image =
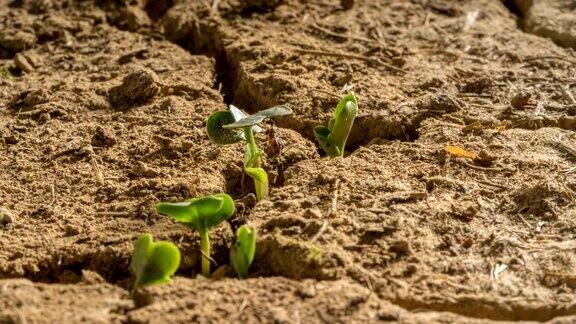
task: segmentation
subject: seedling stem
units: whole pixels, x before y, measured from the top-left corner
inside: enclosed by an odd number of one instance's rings
[[[267,175],[261,167],[260,160],[261,152],[258,148],[256,143],[253,130],[253,126],[247,126],[243,128],[243,129],[247,143],[247,156],[244,165],[246,171],[249,176],[253,178],[255,187],[256,195],[258,201],[262,200],[268,197],[268,182]]]
[[[209,237],[209,233],[208,230],[201,230],[199,232],[201,240],[201,249],[202,253],[201,258],[201,267],[202,275],[206,277],[210,277],[210,265],[211,259],[210,261],[209,257],[211,253],[211,245]]]

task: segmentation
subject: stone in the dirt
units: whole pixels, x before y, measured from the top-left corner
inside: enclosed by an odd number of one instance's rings
[[[111,89],[109,94],[112,102],[117,105],[124,105],[128,103],[140,103],[149,101],[159,93],[161,88],[159,79],[155,72],[146,68],[141,68],[126,76],[120,85]]]
[[[117,141],[114,135],[108,130],[102,127],[98,126],[93,136],[91,141],[91,145],[97,147],[110,147],[115,145]]]
[[[396,253],[400,255],[407,255],[411,254],[411,249],[410,244],[408,241],[404,240],[399,240],[395,242],[389,247],[390,251]]]
[[[137,6],[128,6],[120,11],[119,26],[133,32],[145,27],[152,25],[152,21],[148,16],[146,12]]]
[[[28,73],[33,71],[35,69],[25,56],[20,53],[19,53],[15,55],[14,60],[15,65],[21,70]]]
[[[81,273],[81,282],[84,284],[93,284],[106,283],[106,281],[99,273],[89,270],[83,269]]]
[[[516,109],[523,109],[529,102],[532,97],[532,93],[528,91],[522,90],[514,95],[511,100],[511,106]]]
[[[343,9],[347,10],[351,9],[354,5],[355,0],[341,0],[341,5]]]
[[[32,90],[27,93],[23,97],[22,102],[25,106],[30,107],[49,102],[50,100],[51,95],[49,91],[44,89],[39,89],[35,90]]]
[[[23,51],[33,46],[36,42],[36,36],[33,34],[28,32],[16,30],[0,30],[0,47],[16,53]]]
[[[416,102],[416,107],[421,111],[434,111],[439,112],[450,113],[458,111],[462,108],[462,104],[457,100],[451,96],[447,94],[443,94],[430,94],[418,99]]]
[[[493,78],[489,77],[482,77],[475,79],[472,80],[468,82],[463,85],[461,91],[465,93],[473,93],[480,94],[484,92],[486,90],[493,86],[494,82]]]
[[[14,221],[14,217],[12,213],[8,208],[0,206],[0,225],[5,225],[13,222]]]

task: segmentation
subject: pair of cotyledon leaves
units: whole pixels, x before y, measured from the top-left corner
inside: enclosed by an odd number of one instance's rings
[[[143,234],[135,243],[130,267],[136,278],[135,287],[140,287],[148,285],[167,283],[171,282],[170,276],[175,273],[179,266],[181,257],[179,249],[172,243],[164,241],[154,242],[151,234]]]
[[[208,135],[213,142],[224,145],[236,143],[246,139],[242,129],[252,126],[252,131],[256,132],[260,132],[261,128],[257,125],[266,118],[283,116],[291,114],[292,110],[288,107],[284,105],[275,106],[265,110],[260,111],[252,115],[247,115],[239,109],[230,104],[228,111],[221,111],[213,113],[209,118],[207,122],[207,129]]]
[[[257,125],[266,118],[283,116],[291,114],[292,110],[288,107],[284,105],[275,106],[258,112],[252,115],[248,115],[231,104],[228,111],[221,111],[213,113],[208,119],[206,128],[209,137],[213,142],[223,145],[236,143],[247,139],[246,131],[251,132],[260,132],[262,129]],[[254,163],[259,157],[261,153],[257,150],[252,149],[248,144],[248,149],[245,151],[244,166],[246,173],[260,183],[267,183],[267,175],[265,171]]]
[[[348,95],[344,96],[337,106],[333,117],[330,119],[328,127],[322,126],[317,126],[314,130],[314,136],[322,148],[329,156],[334,157],[343,156],[345,145],[353,124],[355,118],[358,112],[358,104],[354,93],[349,93]]]
[[[239,277],[244,278],[247,276],[249,267],[253,261],[256,248],[256,229],[245,225],[243,225],[236,231],[236,240],[235,244],[230,251],[230,261]]]

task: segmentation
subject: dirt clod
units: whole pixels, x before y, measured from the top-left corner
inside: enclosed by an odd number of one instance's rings
[[[409,255],[411,252],[411,248],[409,242],[405,240],[399,240],[395,242],[389,248],[391,252],[393,252],[397,253],[401,255]]]
[[[8,208],[0,206],[0,224],[3,225],[9,224],[13,222],[14,222],[14,216],[13,214]]]
[[[121,9],[118,19],[118,27],[131,31],[137,31],[141,29],[152,25],[152,21],[149,17],[146,11],[138,6],[130,5]]]
[[[149,101],[159,93],[161,88],[159,79],[155,72],[146,68],[139,68],[139,69],[129,74],[123,78],[122,82],[119,86],[115,87],[110,90],[110,98],[113,103],[118,106],[125,106],[134,103],[143,103]]]
[[[32,65],[26,57],[20,53],[17,53],[14,58],[14,62],[16,66],[20,69],[25,72],[32,72],[34,69],[33,65]]]
[[[530,101],[533,95],[530,91],[523,90],[518,92],[512,97],[511,102],[511,106],[515,109],[523,109]]]
[[[36,38],[34,34],[29,32],[15,29],[2,29],[0,32],[0,47],[12,52],[17,53],[25,50],[33,46],[36,42]]]
[[[354,6],[355,0],[341,0],[340,3],[343,9],[348,10],[352,8]]]
[[[110,147],[115,145],[117,141],[115,135],[109,130],[103,127],[99,126],[98,126],[95,131],[91,141],[91,145],[95,147]]]

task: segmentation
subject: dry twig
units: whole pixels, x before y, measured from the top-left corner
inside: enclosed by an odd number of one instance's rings
[[[313,50],[295,49],[295,52],[302,54],[307,54],[321,56],[335,57],[353,59],[360,60],[372,64],[379,65],[398,72],[405,73],[409,73],[405,70],[390,64],[381,61],[381,60],[364,56],[362,55],[342,53],[325,51]]]

